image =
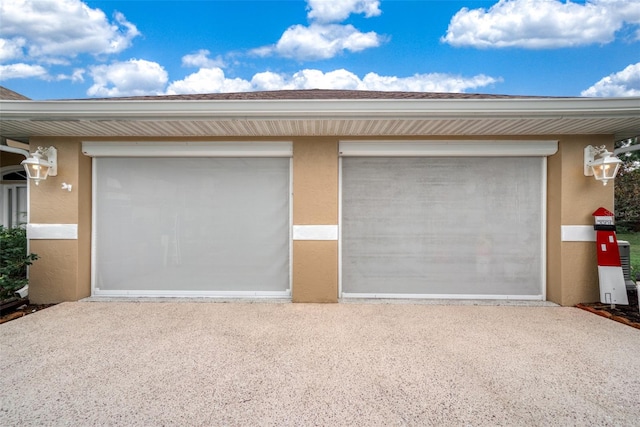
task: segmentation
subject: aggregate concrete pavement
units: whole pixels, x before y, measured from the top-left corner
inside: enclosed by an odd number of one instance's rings
[[[0,358],[3,367],[0,382],[0,426],[54,425],[183,426],[246,425],[350,425],[475,425],[638,425],[640,421],[640,331],[575,308],[551,307],[398,304],[329,304],[170,302],[89,302],[63,303],[0,326]]]

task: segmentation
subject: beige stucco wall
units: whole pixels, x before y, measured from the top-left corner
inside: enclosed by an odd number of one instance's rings
[[[546,296],[548,300],[558,303],[562,302],[562,244],[561,239],[563,187],[562,180],[562,169],[563,151],[561,147],[563,143],[559,140],[559,149],[557,153],[547,158],[547,244],[546,249],[547,253],[546,266]]]
[[[568,136],[559,137],[559,153],[549,159],[548,196],[548,282],[547,287],[549,300],[569,307],[578,303],[599,301],[596,249],[595,242],[560,242],[560,226],[565,225],[581,225],[592,226],[594,221],[592,213],[601,206],[614,211],[614,186],[612,182],[605,186],[591,177],[585,177],[583,171],[584,148],[588,145],[598,146],[605,145],[613,152],[613,137],[609,135],[599,136]]]
[[[41,257],[31,269],[31,297],[34,302],[56,302],[80,299],[90,294],[91,200],[91,159],[81,154],[81,139],[58,138],[32,138],[31,145],[32,152],[38,145],[58,147],[59,175],[48,179],[37,186],[31,184],[31,223],[52,224],[78,224],[78,240],[31,240],[31,249]],[[592,178],[584,177],[582,172],[583,150],[586,145],[613,145],[612,136],[536,136],[501,138],[559,140],[559,152],[548,158],[547,197],[547,300],[565,305],[598,300],[598,284],[594,242],[561,242],[561,229],[562,225],[592,225],[591,213],[599,207],[613,208],[613,185],[603,186]],[[293,225],[337,225],[339,200],[339,162],[338,151],[339,137],[255,138],[259,140],[293,140],[293,207]],[[336,302],[338,298],[339,255],[337,241],[296,240],[292,244],[292,301],[297,302]],[[59,189],[62,182],[71,183],[74,187],[71,193]],[[414,137],[409,139],[445,139],[441,137]],[[488,137],[465,139],[493,139]]]
[[[58,152],[58,175],[41,182],[38,186],[30,182],[30,224],[78,224],[78,239],[44,239],[30,240],[30,251],[39,255],[39,259],[30,267],[30,282],[29,299],[35,303],[52,303],[66,301],[74,301],[90,295],[90,249],[91,227],[91,160],[82,154],[80,140],[65,138],[46,139],[42,138],[33,138],[30,142],[32,153],[39,146],[55,146]],[[63,182],[70,184],[74,187],[71,192],[60,189]]]
[[[293,149],[293,225],[338,225],[338,140],[334,138],[301,138],[294,140]],[[293,241],[292,298],[294,302],[336,302],[338,298],[338,241],[333,241]]]
[[[337,302],[338,296],[338,246],[336,241],[293,241],[293,267],[292,302],[332,303]]]

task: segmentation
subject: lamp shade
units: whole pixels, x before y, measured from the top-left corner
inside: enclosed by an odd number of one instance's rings
[[[604,152],[600,154],[600,158],[593,161],[590,165],[592,171],[595,179],[603,182],[603,185],[606,185],[608,181],[615,178],[622,162],[621,160],[616,157],[611,157],[611,152],[605,150]]]
[[[603,185],[607,185],[607,182],[615,178],[622,162],[619,158],[612,156],[613,153],[609,152],[604,145],[599,147],[594,147],[590,145],[584,148],[584,176],[593,176],[596,180],[601,181]]]
[[[26,172],[29,179],[34,181],[37,186],[41,180],[45,180],[50,175],[56,175],[56,153],[55,148],[51,147],[45,150],[40,147],[37,151],[33,153],[30,157],[21,162]],[[43,158],[47,155],[47,159]]]

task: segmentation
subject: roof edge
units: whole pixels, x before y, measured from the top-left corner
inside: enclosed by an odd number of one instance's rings
[[[640,116],[640,97],[619,98],[529,98],[453,99],[333,99],[205,100],[73,100],[47,101],[0,100],[1,120],[175,120],[248,119],[265,120],[318,118],[323,119],[398,118],[422,118],[426,116],[436,118],[509,117],[587,117],[627,117]]]

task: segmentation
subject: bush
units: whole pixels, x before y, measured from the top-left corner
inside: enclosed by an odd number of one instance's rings
[[[615,200],[616,224],[623,226],[632,231],[640,231],[640,169],[635,169],[621,172],[619,177],[615,180]]]
[[[20,227],[12,228],[6,228],[0,224],[0,300],[10,299],[16,291],[25,286],[29,282],[26,276],[27,270],[27,266],[32,264],[33,261],[38,259],[38,255],[31,253],[27,255],[27,243],[26,230]]]
[[[618,159],[622,160],[622,165],[615,181],[615,204],[616,224],[620,227],[624,227],[631,231],[640,232],[640,150],[620,154]],[[625,148],[636,145],[640,145],[640,139],[638,137],[616,142],[616,148]]]

